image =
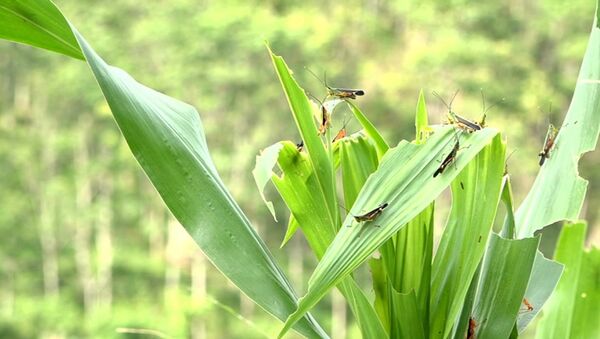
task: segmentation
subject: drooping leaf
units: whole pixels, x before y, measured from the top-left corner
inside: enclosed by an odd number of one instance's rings
[[[294,308],[295,300],[292,287],[253,228],[220,179],[210,157],[198,113],[191,107],[141,85],[123,71],[108,65],[94,52],[80,35],[76,34],[87,60],[132,151],[174,216],[179,220],[210,260],[235,284],[259,305],[282,319]],[[304,335],[327,337],[310,316],[298,328]]]
[[[222,182],[210,157],[207,146],[201,121],[197,111],[192,107],[138,83],[124,71],[106,64],[101,58],[50,1],[37,1],[25,0],[16,2],[3,2],[1,7],[2,15],[3,38],[23,42],[79,58],[85,58],[101,88],[119,127],[134,155],[172,213],[186,229],[215,266],[257,304],[280,319],[284,319],[296,306],[296,299],[292,287],[272,256]],[[307,337],[328,337],[312,317],[305,317],[296,329]],[[32,41],[23,39],[21,33],[31,31]],[[21,20],[17,28],[5,29],[15,20]]]

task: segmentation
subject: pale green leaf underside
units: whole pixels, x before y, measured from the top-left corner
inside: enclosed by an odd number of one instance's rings
[[[520,312],[517,319],[517,328],[519,333],[523,332],[529,323],[537,316],[548,299],[551,295],[555,288],[563,271],[563,265],[552,260],[545,258],[543,254],[538,250],[536,256],[530,278],[529,284],[524,296],[534,308],[532,311]]]
[[[270,182],[273,172],[273,168],[277,162],[279,156],[279,152],[283,146],[281,143],[276,143],[266,148],[258,155],[256,157],[255,167],[252,172],[254,178],[259,192],[263,201],[272,215],[276,222],[277,218],[272,201],[268,201],[264,194],[264,190],[268,182]]]

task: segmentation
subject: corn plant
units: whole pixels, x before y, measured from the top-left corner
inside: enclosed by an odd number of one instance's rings
[[[303,143],[283,141],[266,148],[258,157],[254,175],[260,191],[271,181],[291,214],[284,243],[300,229],[319,262],[311,276],[306,294],[299,299],[284,273],[224,185],[210,157],[199,114],[193,107],[138,83],[124,71],[106,63],[52,2],[42,0],[0,1],[0,37],[53,51],[88,63],[135,158],[158,191],[166,205],[216,267],[254,302],[284,323],[279,337],[293,329],[303,336],[322,339],[329,336],[309,311],[334,287],[345,297],[364,338],[513,338],[518,336],[544,308],[537,335],[544,338],[597,338],[598,292],[596,275],[600,266],[598,250],[583,251],[586,223],[578,220],[588,183],[577,175],[577,162],[583,153],[594,150],[600,128],[600,29],[597,12],[572,101],[561,128],[546,153],[545,162],[524,202],[515,209],[513,205],[510,175],[505,164],[506,143],[498,129],[477,123],[480,128],[465,128],[451,113],[449,125],[429,125],[424,93],[417,98],[414,140],[390,144],[353,101],[331,87],[324,103],[311,100],[297,82],[283,59],[268,49]],[[545,258],[538,250],[539,238],[534,233],[548,225],[563,220],[573,221],[562,230],[554,261]],[[450,186],[453,202],[437,251],[433,250],[435,199]],[[346,105],[363,129],[351,135],[339,134],[327,127]],[[375,301],[359,286],[352,273],[363,264],[370,266]],[[507,213],[500,235],[491,231],[499,204],[505,205]],[[265,200],[274,216],[273,204]]]

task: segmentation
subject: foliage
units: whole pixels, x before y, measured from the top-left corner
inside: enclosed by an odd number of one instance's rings
[[[301,229],[319,262],[298,311],[286,322],[286,330],[335,286],[340,289],[354,314],[363,337],[381,337],[384,330],[394,337],[463,337],[472,316],[478,320],[477,333],[500,335],[525,328],[548,298],[558,278],[557,265],[536,252],[538,238],[509,240],[516,233],[521,238],[554,221],[575,217],[580,212],[586,189],[573,161],[594,146],[598,136],[597,89],[597,29],[593,30],[571,108],[549,163],[543,167],[530,194],[513,219],[507,218],[502,238],[490,233],[500,198],[512,216],[511,182],[503,175],[505,146],[494,128],[461,136],[457,161],[435,180],[430,177],[455,143],[456,133],[449,128],[429,127],[423,94],[418,101],[416,143],[404,141],[389,149],[386,132],[374,128],[386,117],[368,117],[352,102],[347,108],[365,131],[335,142],[329,130],[324,141],[317,136],[314,116],[319,114],[319,106],[311,104],[281,58],[272,56],[306,150],[300,153],[292,142],[273,145],[281,175],[269,174],[271,166],[264,166],[260,187],[269,176],[291,212],[290,228],[284,241],[291,247],[295,228]],[[203,115],[204,126],[193,108],[139,84],[123,71],[106,64],[49,1],[0,2],[0,36],[88,61],[133,154],[169,208],[219,270],[262,307],[282,320],[295,309],[295,298],[290,283],[238,204],[223,183],[243,173],[254,145],[266,142],[264,133],[257,131],[251,142],[231,153],[253,118],[268,126],[270,114],[256,114],[275,94],[251,65],[264,64],[262,46],[248,46],[249,34],[264,31],[278,51],[300,40],[307,32],[292,25],[279,25],[278,13],[292,18],[297,14],[289,4],[275,3],[268,9],[254,10],[251,6],[212,5],[187,19],[192,25],[169,25],[169,15],[190,6],[185,0],[162,11],[165,24],[129,25],[144,10],[126,0],[117,3],[126,10],[118,16],[100,12],[89,25],[91,32],[104,25],[113,27],[124,40],[103,45],[111,59],[128,53],[125,45],[144,46],[143,40],[180,45],[196,32],[203,38],[181,53],[204,67],[179,69],[162,61],[165,56],[123,59],[122,65],[153,70],[139,75],[164,91],[188,96],[203,95],[202,111],[215,111],[217,115]],[[127,314],[130,308],[109,307],[111,272],[125,284],[113,286],[125,298],[152,300],[150,285],[166,263],[139,255],[112,254],[112,232],[139,232],[109,227],[144,219],[148,240],[165,253],[171,267],[185,267],[179,261],[194,260],[200,255],[192,250],[189,259],[169,258],[169,247],[177,247],[169,226],[168,245],[161,248],[168,216],[150,209],[162,209],[155,201],[149,210],[139,195],[146,179],[129,176],[115,183],[105,178],[130,171],[132,165],[111,129],[106,108],[93,93],[90,82],[78,88],[39,80],[51,93],[51,100],[35,100],[37,106],[30,107],[23,91],[13,97],[17,113],[4,120],[11,138],[1,146],[22,148],[21,155],[2,165],[16,173],[15,180],[1,188],[9,193],[18,192],[13,183],[26,182],[34,198],[32,207],[22,194],[12,194],[16,206],[0,213],[2,225],[25,224],[39,214],[37,230],[17,232],[14,248],[39,240],[42,248],[6,262],[2,272],[6,279],[24,264],[42,256],[44,295],[49,311],[17,311],[46,321],[29,323],[34,329],[8,322],[3,332],[25,337],[42,331],[75,335],[95,333],[127,323],[132,327],[152,326],[151,315],[113,322],[111,314]],[[480,50],[480,59],[501,66],[490,91],[494,97],[503,87],[512,98],[520,97],[502,82],[533,83],[545,78],[529,62],[506,63],[512,53],[489,51],[519,30],[519,16],[506,15],[513,25],[482,25],[486,14],[507,9],[497,5],[476,5],[467,10],[464,25],[480,31],[487,37],[472,39],[469,52],[432,53],[402,60],[403,80],[380,73],[391,61],[356,63],[368,70],[345,76],[376,76],[372,99],[364,103],[365,112],[406,110],[407,103],[398,101],[397,91],[406,93],[409,79],[432,76],[418,66],[409,67],[417,60],[460,69]],[[346,38],[343,19],[333,27],[316,24],[321,41],[300,50],[311,55],[343,45],[353,52],[341,59],[350,64],[357,62],[356,46],[368,46],[364,39],[370,34],[393,36],[397,32],[410,33],[410,28],[396,28],[396,16],[424,21],[430,11],[447,12],[447,7],[426,3],[417,15],[395,6],[375,9],[373,31]],[[177,304],[180,269],[165,269],[165,308],[176,307],[187,313],[162,329],[173,335],[183,335],[204,313],[192,299],[191,305],[173,306]],[[94,314],[96,320],[83,328],[46,318],[58,298],[73,300],[80,288],[86,314]],[[434,199],[450,184],[454,201],[439,248],[433,258]],[[354,272],[378,248],[382,259],[370,259],[376,298],[373,306]],[[243,64],[234,56],[227,67],[209,67],[211,60],[232,56],[234,48],[249,51],[252,61]],[[390,205],[373,222],[357,223],[352,216],[367,212],[384,201]],[[596,260],[587,258],[578,289],[589,291]],[[565,310],[584,319],[595,313],[592,302],[577,299],[578,307]],[[307,336],[326,336],[310,316],[296,327]],[[440,31],[438,48],[462,45],[456,32]],[[490,76],[470,72],[458,83],[469,91]],[[217,166],[209,156],[205,133],[230,140],[211,150]],[[252,10],[251,28],[231,40],[230,30],[237,30]],[[8,278],[7,296],[26,285],[25,279]],[[519,312],[522,296],[534,301],[534,312]],[[350,212],[343,219],[338,208],[338,187]],[[32,176],[20,172],[38,154],[40,159]],[[229,102],[237,117],[226,120],[220,102]],[[200,78],[205,85],[177,86],[171,76],[186,82]],[[232,169],[222,181],[215,168],[228,163]],[[332,120],[336,123],[346,103],[337,101]],[[78,286],[58,293],[65,281],[78,280]],[[500,105],[504,111],[522,107],[517,100]],[[81,69],[61,74],[70,85]],[[72,236],[74,242],[56,245],[56,236]],[[65,169],[72,171],[73,184],[57,175]],[[190,264],[192,295],[199,276]],[[146,245],[134,240],[118,245],[141,249]],[[63,251],[74,251],[76,262],[64,261]],[[74,14],[88,9],[85,4],[69,5]],[[512,285],[510,290],[497,284],[499,274]],[[48,187],[37,184],[36,175],[52,180]],[[60,133],[61,121],[73,125],[69,133]],[[138,277],[125,274],[124,267],[137,267]],[[557,315],[557,302],[550,302],[550,318]],[[559,295],[572,301],[574,287]],[[571,178],[560,185],[547,185],[562,177]],[[322,13],[306,16],[318,24]],[[532,99],[524,93],[522,99],[530,109]],[[336,62],[332,70],[339,75],[342,62]],[[566,199],[571,202],[565,210],[557,209]],[[56,212],[78,209],[67,217]],[[33,138],[22,125],[32,124]],[[291,53],[296,64],[304,55]],[[72,207],[64,196],[76,197]],[[73,96],[75,105],[60,99]],[[341,184],[336,178],[336,170],[341,168]],[[10,313],[21,309],[5,304]],[[77,306],[64,308],[77,315]],[[123,209],[113,216],[111,206]],[[42,75],[49,66],[39,63]],[[242,65],[233,73],[229,65]],[[559,63],[550,59],[548,68]],[[414,44],[406,35],[406,45]]]

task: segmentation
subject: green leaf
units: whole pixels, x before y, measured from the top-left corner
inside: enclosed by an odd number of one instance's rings
[[[387,316],[391,321],[390,332],[392,337],[412,338],[417,337],[427,337],[428,329],[431,266],[433,243],[434,211],[434,204],[430,204],[427,208],[414,218],[382,246],[380,250],[387,277],[386,282],[389,289],[386,308],[391,313]]]
[[[317,303],[328,291],[369,257],[375,250],[432,202],[450,183],[459,172],[497,134],[497,130],[488,128],[476,133],[461,136],[461,145],[469,147],[459,151],[454,165],[448,167],[444,173],[435,178],[432,177],[440,165],[438,161],[450,152],[456,142],[456,133],[452,127],[442,127],[422,145],[416,145],[403,141],[395,148],[388,151],[382,159],[378,170],[369,177],[341,228],[311,277],[307,294],[301,300],[298,310],[288,318],[280,336],[284,334],[300,317]],[[373,222],[357,223],[352,215],[358,215],[373,209],[383,203],[388,203],[389,207]]]
[[[368,138],[363,135],[360,134],[342,139],[338,145],[340,159],[340,163],[342,171],[342,178],[344,197],[345,206],[352,206],[369,175],[377,169],[378,164],[378,160],[376,148],[370,143]]]
[[[577,162],[583,153],[594,150],[600,130],[600,93],[598,89],[600,85],[600,30],[595,22],[592,30],[577,82],[572,101],[549,158],[541,168],[530,191],[516,213],[516,221],[518,238],[532,236],[535,231],[555,222],[567,219],[576,219],[580,213],[587,188],[587,181],[578,176]]]
[[[273,175],[272,180],[277,190],[301,228],[311,247],[319,259],[334,237],[336,222],[326,208],[326,200],[323,194],[320,194],[320,185],[307,155],[302,152],[298,152],[295,145],[289,141],[280,142],[284,146],[279,153],[278,164],[282,175]]]
[[[14,41],[60,53],[72,57],[83,60],[83,54],[67,21],[56,6],[50,1],[21,0],[17,1],[4,1],[0,2],[0,38]]]
[[[294,218],[293,214],[290,214],[287,228],[286,233],[282,242],[280,246],[282,249],[285,245],[292,237],[295,233],[299,227],[298,221]]]
[[[500,198],[504,165],[503,161],[506,147],[498,134],[489,147],[484,148],[462,171],[452,183],[452,210],[433,262],[430,305],[431,309],[430,322],[432,338],[446,338],[450,333],[458,316],[462,310],[463,302],[480,261],[485,251],[487,240],[491,230]]]
[[[315,174],[315,179],[318,184],[318,193],[322,195],[323,200],[325,204],[321,206],[330,214],[329,218],[332,223],[329,227],[336,227],[339,216],[335,187],[334,172],[332,164],[332,157],[325,148],[318,134],[312,109],[305,92],[296,82],[282,57],[276,55],[269,49],[270,56],[287,98],[293,116],[303,141],[308,154],[308,158]],[[327,139],[331,140],[328,132]]]
[[[419,299],[419,307],[423,312],[428,309],[429,292],[433,239],[434,215],[434,206],[431,204],[413,219],[403,228],[391,238],[392,242],[388,241],[381,249],[382,255],[390,281],[396,290],[401,293],[407,293],[414,289]]]
[[[523,332],[530,322],[535,318],[542,308],[556,286],[562,272],[562,265],[554,261],[546,259],[538,249],[530,275],[530,279],[527,290],[525,293],[524,298],[533,306],[533,310],[524,312],[519,312],[513,333],[515,337],[520,333]],[[513,199],[509,175],[505,175],[504,180],[504,185],[501,199],[505,204],[507,213],[502,231],[502,237],[513,240],[516,234],[513,207]]]
[[[494,233],[491,238],[482,269],[482,275],[478,289],[475,306],[472,317],[477,325],[475,331],[477,338],[504,339],[509,337],[513,328],[528,284],[529,276],[522,273],[531,271],[539,242],[539,237],[516,240],[504,239]]]
[[[122,70],[109,66],[94,52],[80,35],[75,33],[87,60],[106,98],[115,118],[133,153],[171,211],[213,263],[237,286],[259,305],[279,318],[283,318],[292,311],[295,305],[295,297],[291,286],[266,247],[255,232],[248,220],[221,181],[210,157],[198,113],[190,106],[175,100],[138,83]],[[325,337],[327,336],[310,317],[304,320],[297,330],[310,337]]]
[[[296,307],[296,299],[292,287],[272,256],[222,182],[210,157],[199,115],[193,107],[155,91],[138,83],[124,71],[106,64],[93,50],[79,33],[68,22],[50,1],[20,1],[0,6],[3,38],[19,41],[80,58],[84,56],[99,84],[121,131],[134,155],[172,213],[186,229],[214,265],[248,296],[267,311],[280,319],[287,317]],[[307,337],[328,337],[312,317],[305,317],[296,329]],[[22,32],[30,33],[31,40],[23,39]],[[17,27],[8,26],[16,20],[21,22]]]
[[[483,259],[478,266],[476,271],[471,280],[469,288],[465,297],[463,307],[459,318],[453,330],[454,332],[452,337],[456,339],[464,339],[469,327],[473,311],[478,286],[481,273],[481,268],[483,263]]]
[[[515,227],[515,223],[513,201],[513,197],[511,185],[510,176],[506,174],[503,179],[503,188],[502,192],[501,199],[505,206],[506,210],[506,216],[502,230],[501,235],[503,238],[510,239],[514,239],[516,234]]]
[[[583,247],[587,225],[584,222],[564,226],[561,232],[555,252],[554,259],[564,264],[565,269],[556,289],[548,301],[536,332],[536,338],[552,339],[553,338],[568,338],[574,326],[579,326],[581,319],[574,319],[574,313],[578,287],[578,283],[583,260]]]
[[[589,251],[584,251],[582,260],[581,267],[575,300],[573,319],[576,319],[576,325],[571,327],[571,331],[570,338],[600,338],[600,328],[597,321],[600,310],[600,288],[599,284],[600,270],[600,250],[597,248],[593,248]]]
[[[427,337],[423,326],[426,322],[426,320],[421,312],[418,300],[414,290],[413,290],[408,293],[399,293],[390,285],[390,295],[392,308],[391,317],[392,321],[391,328],[391,338],[419,339],[423,339]]]
[[[415,122],[416,131],[416,135],[415,139],[417,144],[420,144],[424,142],[432,131],[428,123],[428,117],[424,94],[422,89],[419,94],[416,111]]]
[[[367,261],[370,269],[372,278],[372,284],[375,296],[374,307],[381,321],[384,328],[388,329],[388,333],[391,325],[391,321],[390,317],[391,311],[389,308],[388,295],[389,290],[388,287],[387,275],[381,258],[373,258]]]

